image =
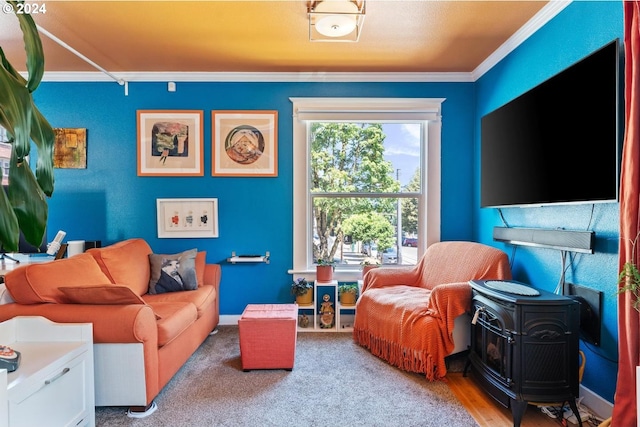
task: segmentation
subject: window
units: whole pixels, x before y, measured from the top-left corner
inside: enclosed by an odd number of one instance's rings
[[[386,264],[414,264],[429,244],[439,240],[440,220],[440,157],[441,99],[353,98],[292,98],[294,114],[294,254],[292,274],[303,275],[315,272],[314,263],[319,257],[333,259],[337,262],[336,275],[337,280],[353,280],[359,277],[361,261],[366,257],[372,257]],[[400,162],[400,156],[394,156],[394,149],[408,148],[408,141],[416,142],[416,154],[411,161]],[[403,131],[413,135],[410,140],[405,136],[398,139]]]
[[[12,146],[8,143],[4,142],[0,142],[0,168],[2,173],[2,177],[1,184],[4,186],[8,185],[9,170],[10,166],[11,150]]]

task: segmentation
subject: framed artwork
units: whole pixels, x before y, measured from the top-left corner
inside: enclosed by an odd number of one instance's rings
[[[212,155],[212,176],[238,176],[273,177],[277,176],[277,111],[212,111],[213,140]]]
[[[137,110],[138,158],[138,176],[204,176],[203,141],[203,111],[187,110],[176,111],[166,110]]]
[[[81,169],[86,169],[87,165],[87,128],[53,128],[54,134],[54,147],[53,160],[54,168]]]
[[[218,237],[218,198],[192,198],[186,199],[174,198],[172,199],[157,199],[157,230],[159,238],[211,238]]]

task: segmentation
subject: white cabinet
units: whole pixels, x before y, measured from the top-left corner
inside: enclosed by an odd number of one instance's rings
[[[0,344],[7,345],[21,353],[21,361],[18,369],[6,375],[6,382],[0,377],[0,390],[7,392],[0,404],[0,425],[7,425],[11,427],[55,426],[95,426],[94,379],[92,324],[58,324],[41,317],[17,317],[0,323]]]

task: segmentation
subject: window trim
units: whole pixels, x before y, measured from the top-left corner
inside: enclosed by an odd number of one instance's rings
[[[424,122],[423,131],[424,148],[421,162],[423,194],[420,198],[425,207],[426,214],[419,219],[419,240],[418,253],[422,255],[428,246],[440,240],[441,168],[441,132],[442,122],[441,107],[445,98],[315,98],[291,97],[293,109],[293,265],[289,273],[310,280],[315,280],[315,267],[311,261],[311,215],[310,178],[308,172],[310,165],[308,145],[308,121],[396,121],[400,122],[415,121]],[[334,280],[357,280],[362,276],[359,270],[335,268]]]

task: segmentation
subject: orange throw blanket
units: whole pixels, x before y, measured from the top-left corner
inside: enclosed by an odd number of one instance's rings
[[[364,316],[358,317],[365,322],[359,322],[354,330],[354,338],[357,343],[369,349],[371,353],[385,360],[392,365],[407,371],[424,373],[429,381],[443,378],[446,374],[445,357],[455,348],[452,334],[455,318],[470,309],[471,287],[467,282],[438,285],[432,291],[424,288],[403,285],[367,290],[367,298],[362,298],[356,310],[364,312]]]
[[[450,241],[432,244],[418,263],[414,267],[378,268],[368,271],[364,277],[362,292],[357,304],[354,325],[354,340],[371,351],[375,355],[404,370],[422,373],[430,380],[442,379],[446,374],[445,357],[451,353],[455,347],[453,332],[455,318],[471,308],[471,288],[467,281],[474,279],[511,279],[511,273],[508,258],[504,252],[489,246],[473,242]]]

